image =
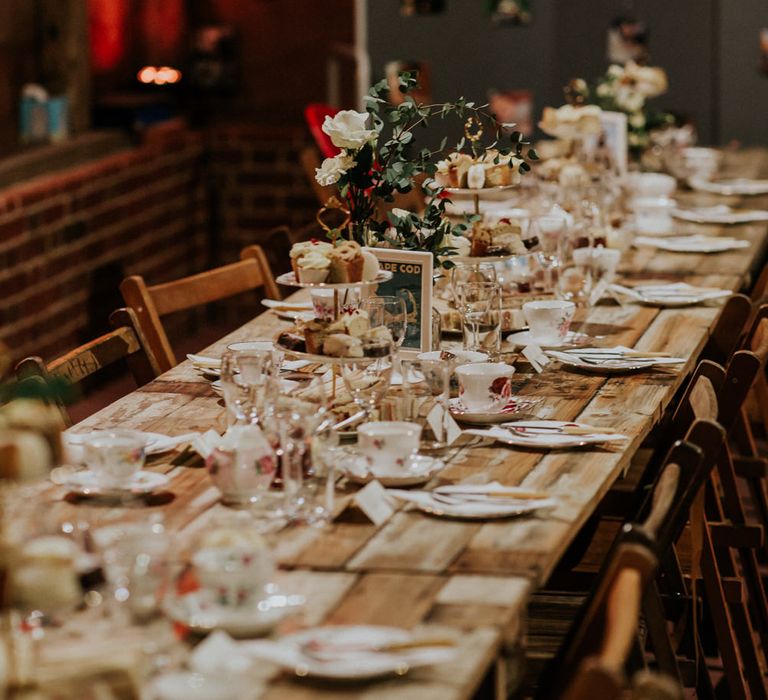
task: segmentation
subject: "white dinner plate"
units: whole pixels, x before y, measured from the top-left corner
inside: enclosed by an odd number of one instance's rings
[[[517,421],[485,430],[468,430],[467,433],[495,439],[508,445],[537,449],[568,449],[609,442],[621,441],[626,440],[628,436],[618,433],[602,433],[598,432],[582,435],[574,435],[559,431],[567,427],[591,429],[591,427],[575,422],[544,420],[534,420],[530,421]]]
[[[136,473],[129,483],[124,486],[106,486],[101,483],[96,473],[89,470],[82,470],[73,472],[60,474],[57,483],[68,488],[70,492],[85,496],[109,496],[113,497],[125,495],[146,495],[157,491],[167,486],[170,480],[167,475],[159,473],[140,470]]]
[[[413,647],[396,651],[376,651],[372,649],[391,644],[403,644],[420,638],[418,634],[407,630],[393,627],[357,625],[318,627],[283,636],[277,640],[262,640],[245,643],[244,650],[248,654],[273,663],[300,676],[307,676],[330,680],[361,680],[393,675],[403,675],[413,668],[449,662],[456,658],[456,646]]]
[[[551,498],[535,499],[518,499],[507,497],[493,497],[469,499],[452,497],[450,494],[431,491],[404,491],[390,488],[387,493],[395,498],[406,501],[422,511],[431,515],[456,519],[477,520],[500,519],[520,516],[540,510],[552,508],[557,505],[556,500]]]
[[[200,590],[168,599],[164,606],[164,612],[172,621],[180,623],[194,632],[204,634],[220,629],[237,638],[242,638],[262,636],[268,633],[287,616],[305,603],[304,596],[283,594],[275,591],[262,600],[238,606],[219,605],[206,590]]]
[[[632,357],[630,349],[622,346],[611,348],[587,348],[569,351],[563,351],[547,350],[547,354],[556,359],[564,366],[598,374],[617,374],[643,370],[656,366],[681,364],[686,361],[682,358],[660,357]],[[628,355],[620,356],[623,351],[629,351]]]
[[[338,466],[341,474],[354,483],[362,484],[367,483],[375,479],[386,487],[399,487],[420,485],[425,483],[431,479],[445,467],[445,463],[439,459],[425,455],[415,455],[404,469],[390,468],[368,465],[363,455],[355,449],[348,447]]]
[[[531,335],[530,331],[520,331],[506,337],[505,342],[510,344],[515,347],[525,347],[532,344],[536,344],[540,347],[546,349],[555,349],[585,346],[595,339],[586,334],[572,331],[566,334],[562,342],[553,344],[548,343],[544,344],[535,341]]]
[[[683,283],[675,283],[664,285],[639,285],[631,288],[616,284],[610,285],[610,290],[646,305],[667,308],[676,308],[699,304],[731,296],[732,292],[724,289],[697,287]]]
[[[469,411],[464,407],[460,398],[454,398],[449,400],[449,410],[454,419],[469,424],[484,424],[508,421],[515,416],[527,413],[541,401],[534,397],[510,397],[506,405],[501,409],[494,411]]]
[[[280,379],[280,392],[288,394],[299,386],[300,386],[300,382],[287,379]],[[221,380],[212,381],[210,386],[217,395],[223,396],[223,390]]]
[[[768,194],[768,180],[757,180],[745,178],[739,178],[712,180],[696,177],[690,177],[689,183],[693,189],[706,192],[728,196],[738,195],[739,196]]]
[[[711,207],[677,208],[673,210],[672,214],[675,218],[693,223],[703,224],[728,225],[764,221],[768,221],[768,211],[760,210],[744,210],[734,209],[726,205],[716,205]]]
[[[746,248],[752,246],[749,241],[732,238],[694,235],[678,236],[666,238],[639,236],[634,239],[634,244],[653,246],[666,251],[682,253],[695,253],[708,254]]]

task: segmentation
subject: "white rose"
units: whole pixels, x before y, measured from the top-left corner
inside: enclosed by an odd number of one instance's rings
[[[449,233],[443,236],[443,238],[441,243],[443,247],[449,247],[454,248],[458,256],[469,256],[471,248],[471,243],[469,239],[462,235],[456,235]]]
[[[341,176],[354,166],[355,162],[353,157],[346,154],[340,154],[331,158],[326,158],[322,163],[320,168],[316,168],[316,181],[323,186],[328,186],[336,184]]]
[[[645,97],[654,97],[666,92],[668,85],[667,77],[665,72],[662,68],[654,67],[639,66],[631,61],[627,63],[625,74],[625,79],[633,82],[637,90]]]
[[[333,117],[326,116],[321,130],[328,135],[335,146],[355,150],[362,148],[365,144],[374,140],[377,135],[377,131],[365,129],[368,113],[362,113],[351,110],[342,110]]]
[[[607,83],[602,83],[597,86],[596,91],[598,95],[602,97],[606,97],[611,94],[612,90],[610,85]]]
[[[631,126],[636,129],[640,129],[644,127],[646,123],[645,115],[641,112],[638,112],[631,115],[628,120],[630,125]]]

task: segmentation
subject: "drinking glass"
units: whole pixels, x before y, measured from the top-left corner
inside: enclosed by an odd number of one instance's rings
[[[591,264],[591,256],[577,256],[575,262],[573,258],[558,269],[558,277],[555,292],[558,299],[571,301],[579,307],[584,307],[590,305],[593,283]]]
[[[385,326],[390,330],[396,349],[401,346],[406,336],[408,324],[408,317],[406,305],[403,298],[395,296],[378,296],[362,299],[360,309],[368,313],[371,328]]]
[[[490,262],[482,263],[473,263],[459,262],[451,271],[451,288],[456,309],[460,307],[459,291],[466,283],[491,282],[497,282],[497,269],[495,264]]]
[[[395,354],[391,343],[380,343],[372,346],[363,345],[364,357],[346,360],[341,363],[341,370],[344,383],[354,402],[362,408],[366,415],[366,420],[372,420],[373,415],[381,401],[388,391],[391,384]]]
[[[544,271],[544,285],[545,291],[551,291],[553,286],[553,279],[552,270],[562,263],[563,248],[567,229],[567,223],[564,217],[550,216],[543,216],[532,220],[530,226],[538,231],[539,247],[538,255],[539,261]]]
[[[468,350],[491,353],[500,353],[501,339],[501,299],[500,286],[495,282],[470,282],[462,285],[459,290],[459,309],[462,316],[463,348]]]
[[[452,372],[452,364],[439,360],[419,360],[403,359],[401,363],[403,380],[402,391],[398,401],[400,410],[396,419],[419,424],[422,428],[420,448],[421,452],[437,454],[444,451],[448,444],[448,430],[450,383]]]
[[[276,392],[280,365],[280,354],[270,350],[249,350],[237,351],[229,350],[222,355],[221,374],[221,383],[229,424],[257,424],[262,419],[266,406]]]

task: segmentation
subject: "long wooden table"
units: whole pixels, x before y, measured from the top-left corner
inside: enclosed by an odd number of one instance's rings
[[[307,605],[291,625],[354,623],[385,624],[407,627],[439,625],[461,630],[459,661],[446,667],[420,670],[402,678],[353,687],[322,687],[294,680],[265,664],[254,697],[266,699],[342,697],[457,700],[471,697],[492,665],[519,643],[529,591],[544,583],[580,528],[609,489],[620,478],[635,453],[692,369],[721,310],[719,304],[665,310],[633,304],[602,304],[590,310],[579,330],[600,338],[600,344],[622,344],[645,351],[663,351],[686,358],[684,366],[611,377],[573,373],[554,367],[537,376],[525,363],[518,363],[515,391],[542,399],[535,411],[539,417],[583,421],[626,433],[631,439],[616,446],[556,452],[536,452],[489,444],[455,449],[439,481],[448,482],[477,479],[549,491],[559,502],[553,511],[501,521],[469,522],[434,518],[404,507],[380,528],[356,518],[343,517],[324,530],[290,527],[274,537],[275,554],[281,568],[279,579],[286,589],[307,594]],[[224,408],[218,397],[187,361],[79,424],[76,431],[121,426],[169,434],[225,428]],[[626,280],[667,279],[740,290],[752,282],[766,254],[766,224],[729,227],[726,233],[750,240],[751,248],[713,255],[672,254],[645,247],[626,252],[619,272]],[[174,500],[161,509],[171,530],[199,528],[223,508],[204,470],[167,464],[150,467],[169,473]],[[272,337],[287,324],[268,311],[203,351],[216,356],[231,342]],[[753,176],[764,171],[767,159],[762,151],[731,155],[731,162],[740,174]],[[690,193],[685,202],[699,205],[721,202],[724,198]],[[680,229],[716,233],[725,229],[684,224]],[[153,508],[127,511],[127,518],[144,518]],[[768,206],[768,198],[751,198],[746,206]],[[501,693],[503,673],[495,680]]]

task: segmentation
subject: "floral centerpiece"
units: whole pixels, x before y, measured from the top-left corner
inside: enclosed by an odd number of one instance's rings
[[[565,91],[572,101],[596,105],[604,110],[622,112],[626,114],[628,119],[628,144],[632,152],[639,154],[650,145],[650,132],[655,129],[663,128],[674,123],[672,115],[652,109],[648,104],[648,100],[665,93],[669,85],[665,71],[660,67],[641,66],[631,61],[624,65],[611,65],[606,72],[591,85],[582,79],[573,79]]]
[[[322,129],[341,151],[335,157],[325,159],[316,172],[316,179],[322,185],[336,185],[349,210],[351,237],[359,243],[433,252],[443,268],[452,267],[450,256],[455,254],[470,220],[454,224],[445,215],[446,199],[442,186],[433,179],[438,167],[433,159],[444,152],[447,140],[443,139],[438,149],[416,148],[415,129],[428,127],[431,122],[451,115],[468,120],[467,128],[473,127],[472,138],[462,138],[456,146],[456,152],[467,146],[475,158],[494,148],[496,163],[505,162],[520,174],[530,170],[529,162],[538,158],[530,147],[524,155],[525,142],[519,131],[504,135],[509,125],[500,124],[484,105],[478,106],[462,98],[452,103],[419,104],[408,94],[418,86],[415,73],[404,72],[399,75],[399,90],[406,96],[402,104],[394,105],[386,99],[389,88],[386,79],[374,85],[366,97],[366,113],[346,110],[325,119]],[[418,181],[426,196],[426,205],[422,214],[397,209],[385,213],[386,204],[394,202],[396,193],[408,193],[417,186]],[[495,141],[486,147],[477,137],[482,125],[489,125]]]

